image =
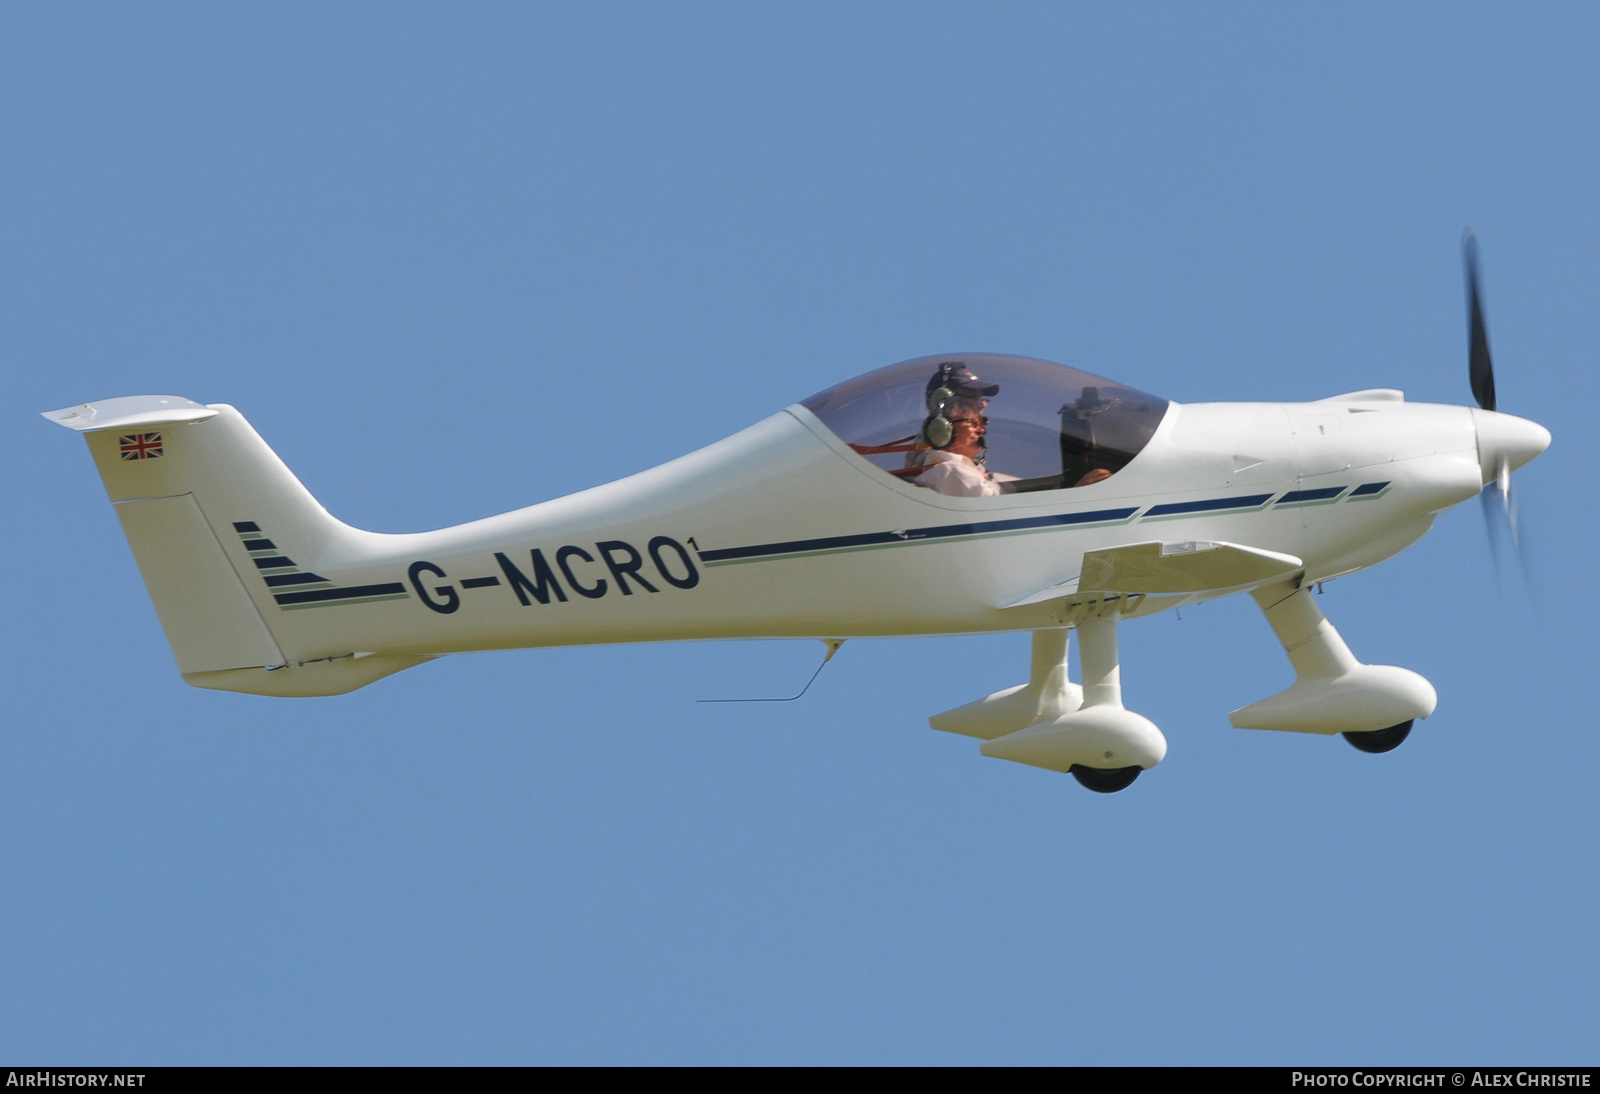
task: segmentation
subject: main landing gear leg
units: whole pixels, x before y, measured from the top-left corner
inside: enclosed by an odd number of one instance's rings
[[[1414,718],[1426,718],[1434,711],[1438,697],[1429,682],[1414,672],[1397,667],[1360,664],[1334,627],[1327,621],[1307,588],[1288,583],[1256,589],[1252,594],[1282,644],[1296,674],[1296,683],[1285,691],[1231,713],[1230,720],[1235,727],[1326,734],[1342,733],[1351,744],[1365,752],[1385,752],[1399,746],[1409,733]]]
[[[1083,701],[1080,709],[1108,708],[1124,712],[1120,682],[1120,665],[1115,618],[1107,620],[1092,620],[1079,624],[1080,657],[1083,679]],[[1098,793],[1112,793],[1130,786],[1143,769],[1136,764],[1112,768],[1075,763],[1068,769],[1081,785]],[[1107,763],[1116,762],[1113,751],[1104,751],[1100,758]]]
[[[1166,753],[1166,741],[1150,721],[1125,709],[1122,704],[1115,618],[1083,621],[1077,625],[1083,671],[1082,704],[1075,710],[985,742],[980,749],[984,755],[1070,773],[1085,787],[1105,794],[1128,787],[1143,769],[1157,765]]]
[[[1033,631],[1030,676],[1028,683],[1005,689],[978,700],[931,717],[928,722],[933,729],[990,740],[1077,710],[1082,700],[1081,689],[1068,678],[1068,629],[1060,628]]]

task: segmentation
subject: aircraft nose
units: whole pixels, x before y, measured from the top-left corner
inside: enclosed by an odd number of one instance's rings
[[[1474,409],[1472,414],[1477,434],[1480,465],[1485,486],[1495,480],[1502,461],[1514,472],[1546,450],[1552,439],[1548,430],[1534,422],[1504,413]]]

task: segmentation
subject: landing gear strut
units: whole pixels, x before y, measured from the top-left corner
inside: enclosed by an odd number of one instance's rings
[[[1434,710],[1438,699],[1432,686],[1415,672],[1392,666],[1361,664],[1333,626],[1326,620],[1307,588],[1288,583],[1258,588],[1252,594],[1283,646],[1297,677],[1294,684],[1287,690],[1230,713],[1234,727],[1325,734],[1341,733],[1356,747],[1367,752],[1386,752],[1404,740],[1414,718],[1427,718]]]
[[[1412,728],[1413,720],[1409,720],[1380,730],[1363,732],[1345,732],[1341,735],[1354,747],[1364,752],[1377,754],[1392,751],[1405,741]]]
[[[984,755],[1024,763],[1059,772],[1070,772],[1082,786],[1099,793],[1115,793],[1130,785],[1142,769],[1157,765],[1166,753],[1166,740],[1150,721],[1124,708],[1122,700],[1115,617],[1082,620],[1077,624],[1082,670],[1081,703],[1076,710],[1041,720],[1016,731],[986,741],[979,749]],[[1064,660],[1065,643],[1060,646]]]
[[[1160,763],[1166,752],[1166,742],[1158,728],[1141,716],[1126,710],[1122,703],[1115,617],[1086,619],[1077,624],[1084,681],[1082,687],[1067,678],[1067,629],[1053,628],[1034,632],[1030,681],[929,718],[933,729],[981,738],[981,754],[1070,774],[1089,791],[1115,793],[1131,785],[1142,770]]]

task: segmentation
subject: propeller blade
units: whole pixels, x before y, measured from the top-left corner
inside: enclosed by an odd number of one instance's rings
[[[1511,452],[1518,452],[1522,463],[1542,450],[1542,445],[1526,440],[1517,441],[1502,435],[1493,447],[1502,451],[1496,462],[1494,479],[1485,485],[1480,495],[1496,577],[1501,577],[1501,537],[1506,535],[1529,597],[1535,594],[1527,552],[1521,539],[1517,502],[1511,486]],[[1482,411],[1497,411],[1495,386],[1480,287],[1478,242],[1474,231],[1469,227],[1464,233],[1462,244],[1468,303],[1469,341],[1469,379],[1474,397]],[[1480,450],[1483,443],[1485,421],[1479,420]]]
[[[1515,499],[1511,487],[1511,474],[1508,462],[1502,460],[1498,465],[1497,477],[1495,485],[1495,490],[1506,524],[1509,529],[1514,546],[1520,547],[1520,537]]]
[[[1510,550],[1525,587],[1530,595],[1534,595],[1534,583],[1525,545],[1521,539],[1517,498],[1512,488],[1510,467],[1506,461],[1500,461],[1495,481],[1484,487],[1480,496],[1493,564],[1497,578],[1502,578],[1501,557],[1501,543],[1503,538],[1509,539]]]
[[[1489,546],[1493,568],[1497,581],[1502,577],[1501,567],[1498,529],[1501,525],[1498,517],[1500,509],[1498,499],[1492,488],[1486,487],[1480,494],[1481,509],[1484,517],[1486,534]]]
[[[1463,236],[1463,252],[1468,294],[1469,328],[1469,378],[1473,394],[1480,408],[1491,411],[1497,410],[1493,372],[1480,293],[1478,271],[1478,245],[1475,233],[1469,227]]]

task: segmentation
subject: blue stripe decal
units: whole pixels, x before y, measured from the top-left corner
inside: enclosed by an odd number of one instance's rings
[[[314,573],[298,573],[294,574],[263,575],[266,584],[269,588],[273,588],[293,585],[314,583],[327,581],[327,579]]]
[[[1336,497],[1346,488],[1342,486],[1293,491],[1288,493],[1278,499],[1277,504],[1281,505],[1289,503],[1329,499]]]
[[[341,600],[405,593],[404,585],[400,583],[386,584],[275,594],[274,600],[281,605],[312,603],[322,601]]]
[[[1359,486],[1351,492],[1351,497],[1369,495],[1378,493],[1390,485],[1390,482],[1386,482],[1366,483]]]
[[[1126,520],[1138,512],[1136,507],[976,523],[951,525],[764,544],[699,552],[701,560],[708,563],[729,560],[847,548],[932,540],[1029,529]]]
[[[266,571],[297,569],[291,558],[276,553],[277,546],[262,533],[256,522],[234,522],[234,527],[246,549],[259,556],[251,559],[280,610],[407,598],[411,596],[400,582],[349,587],[307,588],[303,586],[332,585],[327,578],[312,572],[271,573]],[[486,579],[481,578],[463,582],[469,587],[485,583]],[[486,583],[498,585],[498,579],[488,578]]]
[[[1272,498],[1272,494],[1264,494],[1241,497],[1212,499],[1203,501],[1165,504],[1154,506],[1144,514],[1145,518],[1177,514],[1260,507]]]

